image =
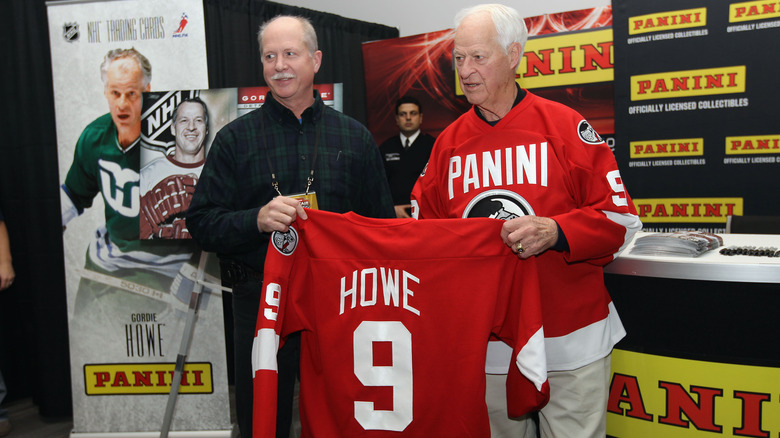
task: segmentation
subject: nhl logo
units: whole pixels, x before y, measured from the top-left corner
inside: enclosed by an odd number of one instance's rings
[[[274,247],[279,253],[286,256],[291,255],[297,247],[298,241],[298,232],[291,226],[287,232],[280,232],[276,231],[272,233],[271,240]]]
[[[73,42],[79,40],[79,27],[78,23],[65,23],[63,26],[63,38],[68,42]]]

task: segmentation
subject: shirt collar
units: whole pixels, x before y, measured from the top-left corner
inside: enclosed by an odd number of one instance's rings
[[[125,154],[132,150],[136,145],[140,143],[140,136],[135,140],[126,148],[122,148],[121,144],[119,143],[118,136],[118,132],[116,138],[115,136],[116,146],[123,154]]]
[[[526,90],[522,89],[519,84],[515,83],[517,90],[517,94],[514,102],[512,108],[518,105],[523,99],[527,93]],[[479,118],[494,127],[501,119],[492,122],[487,120],[479,109],[474,104],[473,109]]]
[[[265,102],[263,106],[268,112],[269,116],[275,120],[282,121],[294,121],[294,123],[300,125],[300,122],[293,112],[284,106],[276,100],[270,91],[266,96]],[[315,123],[322,118],[324,104],[319,93],[316,89],[313,91],[315,102],[301,114],[304,123],[307,121]]]
[[[405,146],[406,139],[408,138],[409,140],[410,145],[413,144],[416,139],[419,135],[421,131],[421,130],[418,129],[415,133],[408,137],[405,136],[403,133],[400,133],[401,144]]]

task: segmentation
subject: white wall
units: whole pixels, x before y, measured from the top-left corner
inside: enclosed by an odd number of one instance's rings
[[[502,2],[500,0],[352,0],[277,0],[277,2],[335,14],[345,17],[399,28],[401,37],[452,28],[454,16],[460,9],[483,2]],[[523,16],[535,16],[549,13],[562,12],[611,5],[611,0],[507,0],[502,3],[517,9]]]

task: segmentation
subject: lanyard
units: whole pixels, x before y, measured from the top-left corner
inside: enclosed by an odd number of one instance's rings
[[[266,156],[272,180],[272,186],[279,196],[283,196],[279,189],[279,185],[274,168],[270,159],[270,152],[266,149],[264,115],[260,116],[262,133],[261,135],[262,147],[266,152]],[[322,121],[315,126],[315,138],[313,154],[313,158],[311,163],[310,170],[304,195],[308,195],[311,186],[314,180],[315,167],[317,156],[318,145]],[[303,122],[301,122],[301,126],[303,126]]]

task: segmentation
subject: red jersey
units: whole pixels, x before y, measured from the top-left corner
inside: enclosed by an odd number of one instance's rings
[[[507,219],[525,215],[553,218],[563,231],[570,248],[568,252],[548,250],[535,258],[539,269],[548,366],[550,371],[574,369],[606,356],[625,333],[603,282],[602,266],[615,258],[641,226],[633,204],[622,183],[614,156],[610,149],[579,113],[563,105],[541,98],[529,92],[495,127],[479,118],[474,109],[463,115],[442,132],[435,144],[427,168],[417,181],[412,193],[413,216],[420,219],[468,217],[488,217]]]
[[[262,299],[253,351],[254,386],[254,437],[275,437],[277,373],[276,355],[280,338],[301,330],[300,389],[300,413],[304,437],[399,437],[463,436],[486,437],[491,435],[486,407],[484,366],[487,342],[492,333],[514,347],[515,363],[508,376],[509,412],[516,416],[543,406],[549,397],[535,262],[517,258],[498,236],[502,223],[492,219],[449,220],[371,219],[357,215],[308,210],[308,220],[296,220],[288,233],[273,233],[266,258]]]

